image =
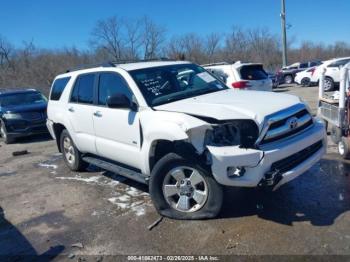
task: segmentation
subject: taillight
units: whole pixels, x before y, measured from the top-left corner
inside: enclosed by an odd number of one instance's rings
[[[249,87],[250,87],[249,82],[247,81],[240,81],[232,83],[232,87],[234,88],[241,89],[245,89]]]
[[[310,70],[311,74],[312,77],[314,73],[316,69],[316,68],[314,68]]]

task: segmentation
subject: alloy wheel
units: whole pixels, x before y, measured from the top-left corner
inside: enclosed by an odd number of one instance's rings
[[[197,211],[202,208],[205,204],[208,198],[208,186],[204,178],[199,171],[190,167],[183,166],[172,169],[166,175],[164,179],[163,186],[163,194],[165,199],[169,205],[173,208],[178,211],[185,212],[193,212]]]
[[[71,140],[69,137],[65,137],[63,143],[64,154],[66,159],[69,163],[73,165],[75,162],[75,149]]]

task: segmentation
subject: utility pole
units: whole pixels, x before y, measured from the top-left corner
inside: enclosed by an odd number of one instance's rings
[[[286,19],[285,4],[285,0],[281,0],[281,15],[280,13],[281,19],[282,39],[282,57],[283,67],[287,66],[287,44],[286,27]]]

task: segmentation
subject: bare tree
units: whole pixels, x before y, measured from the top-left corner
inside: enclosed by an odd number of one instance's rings
[[[214,32],[207,35],[205,45],[206,53],[208,57],[208,61],[206,61],[210,63],[213,62],[214,55],[217,53],[220,43],[222,36],[221,38],[221,34]]]
[[[129,20],[125,22],[126,34],[126,42],[128,55],[128,58],[137,59],[139,54],[139,50],[142,44],[142,21],[140,20]]]
[[[0,63],[1,67],[5,67],[5,65],[12,67],[13,66],[11,62],[10,57],[12,53],[13,49],[12,45],[3,37],[0,34]]]
[[[122,58],[123,54],[124,47],[125,41],[123,34],[123,28],[124,24],[123,20],[115,16],[103,20],[99,20],[96,25],[92,32],[92,44],[97,48],[102,48],[106,50],[114,59],[118,60]]]
[[[144,59],[149,59],[156,58],[159,53],[160,52],[162,43],[165,41],[165,35],[166,29],[156,24],[148,17],[144,17],[142,20],[143,24],[143,36],[142,38],[144,55]]]

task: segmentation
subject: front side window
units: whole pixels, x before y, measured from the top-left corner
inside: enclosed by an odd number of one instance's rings
[[[142,69],[130,71],[131,75],[141,91],[145,99],[150,106],[155,106],[171,102],[196,96],[227,89],[229,88],[211,74],[201,67],[194,64],[182,64],[178,65],[174,65]]]
[[[123,94],[127,96],[130,100],[131,102],[133,96],[124,79],[119,75],[115,73],[102,73],[100,76],[99,81],[98,102],[99,105],[106,105],[107,101],[108,98],[116,94]]]
[[[94,88],[95,74],[85,74],[78,77],[73,88],[72,94],[71,97],[71,102],[86,104],[93,104],[93,92]]]

